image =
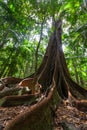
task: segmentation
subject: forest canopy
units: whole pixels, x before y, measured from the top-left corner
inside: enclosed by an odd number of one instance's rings
[[[19,0],[21,1],[15,0],[0,0],[0,77],[9,77],[7,76],[21,77],[23,78],[28,76],[35,72],[38,68],[43,58],[51,32],[54,30],[53,26],[56,20],[61,18],[63,23],[62,28],[62,38],[63,48],[68,68],[70,72],[71,76],[77,83],[86,88],[87,84],[87,42],[86,44],[87,39],[86,34],[87,36],[87,1],[85,0],[49,0]]]

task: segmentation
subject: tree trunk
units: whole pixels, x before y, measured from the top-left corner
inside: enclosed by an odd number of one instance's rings
[[[43,23],[42,21],[41,25],[40,38],[36,49],[35,58],[35,72],[37,70],[38,62],[38,52],[42,38],[43,27]]]
[[[63,21],[59,20],[55,22],[55,29],[53,34],[51,35],[46,52],[41,65],[37,71],[30,77],[35,77],[38,83],[42,85],[43,90],[44,98],[39,102],[29,111],[28,111],[14,119],[5,129],[6,130],[20,130],[18,129],[25,130],[51,130],[52,128],[52,117],[51,112],[54,107],[56,103],[56,106],[59,101],[58,100],[58,94],[63,99],[67,99],[69,91],[70,91],[73,96],[75,97],[79,95],[81,95],[86,98],[87,96],[87,90],[81,87],[71,79],[66,63],[64,56],[64,54],[62,48],[62,43],[61,36],[62,32],[61,25],[62,27],[62,22]],[[79,106],[79,101],[78,104]],[[84,104],[83,102],[82,104]]]
[[[77,64],[73,61],[74,70],[75,74],[76,81],[79,85],[79,79],[77,70],[76,65]]]

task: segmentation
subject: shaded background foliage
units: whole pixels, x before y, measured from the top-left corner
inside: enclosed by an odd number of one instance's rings
[[[85,87],[87,86],[87,42],[86,44],[87,38],[87,4],[86,0],[77,0],[79,1],[73,0],[47,0],[49,1],[43,0],[19,0],[21,1],[15,0],[0,0],[0,77],[14,76],[19,77],[26,77],[36,71],[40,64],[44,55],[47,45],[50,34],[53,29],[53,25],[55,20],[61,18],[63,22],[63,37],[62,35],[63,48],[65,55],[66,61],[71,75],[74,80],[82,86]]]

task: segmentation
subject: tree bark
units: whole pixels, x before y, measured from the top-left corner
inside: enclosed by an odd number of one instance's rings
[[[20,116],[11,122],[10,123],[5,130],[19,130],[20,126],[21,128],[21,130],[51,130],[52,128],[51,123],[53,122],[49,119],[52,119],[51,110],[52,106],[56,106],[54,105],[58,103],[58,96],[59,96],[63,99],[67,99],[68,97],[69,91],[75,97],[79,96],[77,95],[79,94],[86,98],[87,94],[87,90],[81,87],[71,79],[66,63],[64,56],[64,54],[62,48],[62,41],[61,37],[62,33],[62,27],[61,29],[62,23],[62,22],[63,21],[59,20],[55,22],[55,28],[53,33],[50,38],[46,52],[44,57],[42,63],[37,71],[30,77],[36,78],[37,80],[41,85],[43,89],[44,98],[34,106],[32,110],[20,115]],[[80,103],[80,105],[84,104],[85,103]],[[55,94],[54,92],[55,89]],[[45,123],[45,128],[44,126]],[[79,103],[78,104],[79,106]],[[77,104],[76,105],[77,107]],[[38,125],[39,124],[41,125]]]
[[[42,38],[43,27],[43,23],[42,21],[41,25],[40,38],[36,49],[35,58],[35,72],[36,72],[38,64],[38,52]]]

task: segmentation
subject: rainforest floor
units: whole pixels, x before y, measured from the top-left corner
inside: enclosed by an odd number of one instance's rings
[[[58,108],[55,114],[54,123],[54,130],[87,130],[87,112],[84,112],[77,110],[78,109],[69,104],[62,103]]]
[[[74,107],[69,104],[61,103],[57,109],[55,113],[55,116],[53,122],[54,130],[87,130],[87,112],[83,112],[78,110]],[[10,107],[0,107],[0,130],[2,130],[9,122],[11,120],[16,116],[28,110],[29,110],[29,106],[28,106],[22,105],[24,106]]]

